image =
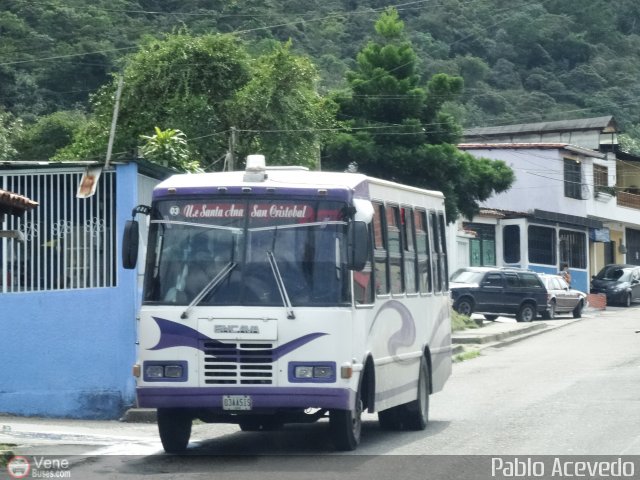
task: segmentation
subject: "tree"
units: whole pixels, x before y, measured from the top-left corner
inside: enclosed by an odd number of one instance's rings
[[[11,160],[15,158],[17,154],[17,151],[13,144],[16,136],[20,134],[22,126],[19,120],[14,119],[12,115],[0,108],[0,160]]]
[[[84,114],[73,111],[61,111],[45,116],[41,117],[33,124],[25,127],[23,132],[16,141],[16,148],[21,159],[26,160],[48,160],[55,156],[56,152],[67,145],[71,142],[76,131],[83,126],[86,121]]]
[[[277,44],[272,52],[253,59],[239,40],[232,35],[214,35],[194,36],[180,31],[160,40],[151,40],[137,52],[127,57],[124,72],[124,87],[120,104],[114,151],[130,157],[138,145],[140,137],[155,126],[162,131],[182,131],[190,140],[186,146],[190,161],[197,161],[206,169],[219,169],[224,165],[220,162],[229,146],[229,135],[233,126],[239,133],[238,154],[263,153],[284,163],[310,165],[316,163],[318,146],[322,136],[319,132],[331,125],[331,106],[315,92],[317,73],[308,58],[292,54],[288,45]],[[94,126],[107,133],[111,121],[116,81],[99,91],[93,101],[93,114],[91,126],[77,135],[72,146],[62,152],[57,157],[100,157],[106,149],[106,137],[102,136],[96,143]]]
[[[440,190],[445,194],[448,219],[453,222],[461,213],[470,219],[478,210],[480,202],[509,188],[514,178],[512,170],[500,161],[478,159],[457,149],[454,144],[459,140],[461,130],[453,118],[443,112],[443,106],[457,97],[463,89],[462,78],[443,74],[434,75],[424,87],[417,72],[417,60],[411,45],[404,36],[403,23],[394,9],[387,9],[376,23],[377,41],[370,41],[357,56],[357,69],[348,75],[349,90],[336,95],[342,119],[349,122],[351,130],[336,136],[326,147],[324,163],[343,170],[355,162],[362,172],[419,187]]]
[[[211,164],[225,151],[227,144],[226,132],[231,126],[229,105],[236,91],[247,83],[250,77],[249,58],[245,50],[238,40],[228,35],[207,35],[196,37],[184,32],[179,32],[158,40],[149,40],[136,52],[125,57],[124,84],[119,111],[114,150],[130,157],[138,147],[140,137],[154,128],[180,130],[193,140],[188,145],[190,158],[201,161],[203,165]],[[98,93],[92,103],[96,122],[108,131],[112,116],[116,84],[115,80]],[[100,146],[101,151],[107,150],[105,144]]]
[[[265,154],[268,160],[277,164],[292,164],[313,167],[318,163],[320,143],[328,136],[327,131],[335,125],[336,105],[318,94],[315,87],[318,77],[316,69],[308,58],[295,55],[291,52],[291,42],[277,45],[272,52],[259,58],[251,80],[236,93],[231,110],[234,124],[238,126],[240,132],[238,151],[241,157],[257,152]]]
[[[155,163],[174,168],[183,171],[189,171],[193,172],[198,170],[198,163],[189,159],[189,154],[186,137],[184,133],[178,130],[168,129],[164,131],[155,126],[155,134],[151,136],[140,136],[146,142],[140,147],[141,152],[146,159]]]

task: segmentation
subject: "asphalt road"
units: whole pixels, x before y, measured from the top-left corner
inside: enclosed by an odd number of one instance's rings
[[[179,478],[188,472],[190,478],[436,478],[491,478],[487,465],[491,456],[580,455],[640,455],[640,333],[640,306],[629,309],[611,308],[598,315],[502,348],[488,348],[479,357],[455,365],[453,374],[444,391],[432,396],[430,424],[424,432],[384,432],[379,429],[375,415],[365,416],[362,443],[356,452],[336,456],[328,437],[326,421],[310,425],[291,425],[278,432],[242,432],[232,425],[195,425],[188,457],[173,457],[162,454],[154,426],[94,422],[84,433],[91,441],[82,441],[82,434],[72,429],[47,445],[63,455],[74,450],[61,450],[65,435],[77,434],[76,443],[84,453],[96,452],[115,455],[95,458],[78,463],[72,470],[73,478],[134,478],[149,473],[155,478]],[[458,457],[426,457],[433,455],[454,455]],[[475,457],[484,467],[480,473]],[[55,431],[55,420],[48,424]],[[13,425],[17,434],[21,425]],[[640,461],[635,472],[640,474]]]

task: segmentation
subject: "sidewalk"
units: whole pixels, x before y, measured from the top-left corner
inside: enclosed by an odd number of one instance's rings
[[[500,317],[495,321],[483,320],[484,316],[475,314],[471,317],[482,324],[478,329],[469,329],[453,332],[452,336],[453,350],[453,355],[457,355],[472,351],[478,351],[492,347],[501,347],[583,320],[575,319],[568,315],[552,320],[537,320],[529,323],[517,322],[514,318]],[[583,317],[593,317],[598,315],[603,311],[587,307],[583,313]]]

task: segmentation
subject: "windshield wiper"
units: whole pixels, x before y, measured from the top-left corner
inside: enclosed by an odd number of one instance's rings
[[[284,305],[287,312],[287,319],[295,319],[295,315],[293,311],[291,303],[282,277],[279,270],[273,251],[266,251],[267,255],[271,268],[273,274]]]
[[[224,280],[229,274],[237,265],[235,262],[231,261],[225,265],[221,271],[209,282],[191,302],[184,311],[181,316],[182,319],[187,319],[189,310],[194,306],[195,306]]]

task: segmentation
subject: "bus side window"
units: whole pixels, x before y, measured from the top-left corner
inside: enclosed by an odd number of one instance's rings
[[[430,247],[428,226],[426,212],[422,210],[415,210],[414,213],[416,237],[416,246],[418,267],[419,287],[421,293],[428,293],[433,291],[430,257]]]
[[[448,283],[448,264],[447,253],[446,230],[446,222],[444,214],[441,211],[438,215],[439,221],[440,249],[440,269],[442,273],[442,283],[443,291],[448,291],[449,288]]]
[[[395,206],[386,206],[386,223],[388,239],[389,274],[392,294],[398,294],[403,293],[404,289],[403,258],[403,251],[399,207]]]
[[[384,225],[385,213],[383,204],[374,203],[373,231],[374,237],[374,278],[376,283],[375,294],[389,294],[389,286],[387,262],[387,240]]]
[[[414,218],[412,208],[401,207],[401,216],[404,251],[404,279],[405,289],[407,293],[417,293],[419,288],[418,284],[417,265],[417,261],[415,245]]]
[[[368,257],[367,263],[362,271],[356,272],[358,271],[353,272],[354,278],[354,297],[356,304],[361,305],[374,303],[375,295],[375,290],[373,287],[373,283],[375,280],[373,269],[374,232],[374,226],[373,223],[369,225],[369,233],[370,237]]]
[[[436,293],[442,291],[442,266],[440,260],[440,252],[441,254],[440,241],[439,228],[437,214],[434,212],[430,212],[430,218],[431,236],[433,244],[432,257],[433,271],[435,279],[434,289]]]

